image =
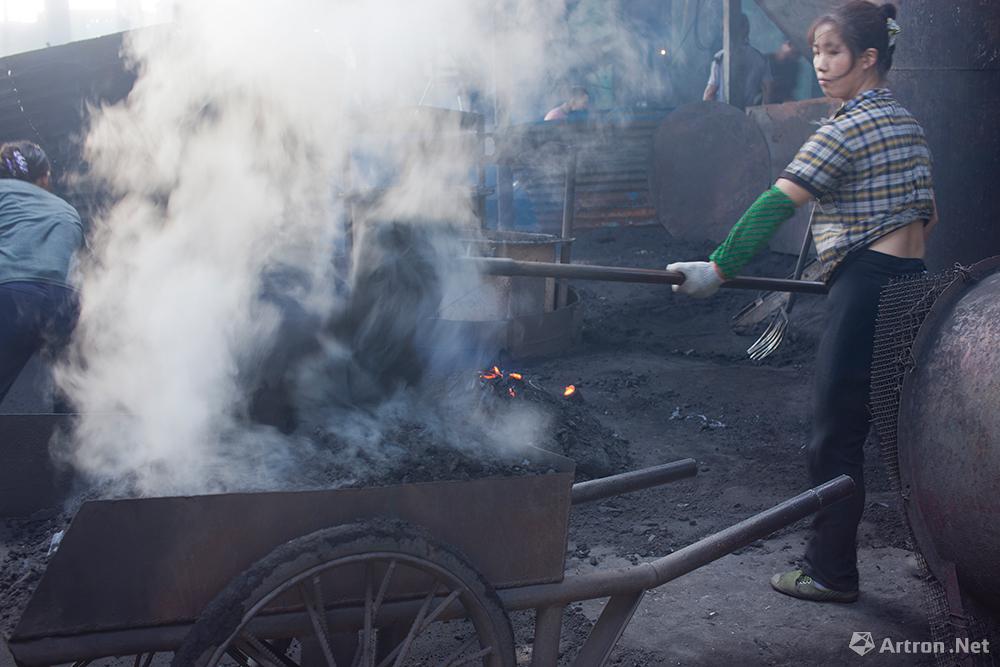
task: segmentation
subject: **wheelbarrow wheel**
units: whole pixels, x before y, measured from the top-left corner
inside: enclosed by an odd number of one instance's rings
[[[231,582],[206,608],[175,654],[172,667],[210,667],[230,665],[288,667],[323,665],[327,667],[372,667],[433,664],[451,666],[477,664],[487,667],[511,667],[515,666],[513,635],[509,619],[492,586],[457,552],[410,525],[395,521],[367,521],[321,530],[283,544]]]

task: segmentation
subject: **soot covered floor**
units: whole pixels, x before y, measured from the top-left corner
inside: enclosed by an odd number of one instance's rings
[[[636,468],[692,456],[700,463],[696,478],[574,509],[566,568],[569,573],[622,566],[659,557],[774,505],[808,487],[803,446],[808,438],[813,354],[823,324],[822,297],[801,297],[793,314],[789,340],[762,364],[749,361],[744,351],[757,337],[733,334],[729,321],[754,295],[725,289],[708,301],[673,295],[668,287],[582,281],[576,285],[586,305],[582,342],[562,357],[525,363],[522,370],[544,384],[577,384],[589,410],[609,429],[623,438]],[[625,665],[848,665],[859,659],[847,646],[854,631],[871,631],[875,640],[927,640],[929,630],[922,610],[923,596],[894,494],[879,463],[877,448],[868,448],[868,492],[866,510],[859,534],[862,598],[853,605],[818,605],[775,594],[768,585],[770,574],[791,568],[803,551],[809,532],[806,520],[647,594],[619,643],[611,663]],[[580,235],[574,249],[575,262],[657,268],[667,263],[706,257],[710,246],[675,241],[659,226],[594,230]],[[567,612],[563,664],[567,664],[603,605],[590,602],[571,606]],[[746,268],[746,275],[788,276],[795,258],[768,253]],[[932,664],[917,655],[870,654],[864,659],[879,664]]]

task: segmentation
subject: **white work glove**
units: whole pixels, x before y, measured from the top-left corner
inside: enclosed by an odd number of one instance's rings
[[[672,263],[666,266],[666,270],[680,272],[686,277],[681,285],[672,285],[672,291],[698,298],[706,298],[712,296],[719,288],[723,281],[717,266],[714,262],[695,261],[696,262],[682,262]]]

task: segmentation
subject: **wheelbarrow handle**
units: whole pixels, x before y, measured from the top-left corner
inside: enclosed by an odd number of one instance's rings
[[[538,277],[679,285],[685,281],[683,273],[675,271],[622,267],[521,261],[504,258],[469,258],[483,275]],[[811,294],[827,294],[827,286],[824,282],[760,277],[737,276],[722,283],[721,287],[766,291],[776,291]]]
[[[677,461],[574,484],[571,493],[571,504],[577,505],[631,492],[650,488],[678,480],[696,476],[698,471],[697,463],[694,459],[688,458]]]
[[[565,578],[559,583],[510,588],[498,592],[507,610],[518,610],[547,607],[558,604],[619,595],[630,595],[662,585],[768,535],[852,494],[856,488],[853,480],[845,474],[830,481],[808,490],[777,505],[659,559],[615,570],[598,570]]]

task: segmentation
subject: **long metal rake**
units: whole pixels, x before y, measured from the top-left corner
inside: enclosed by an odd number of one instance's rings
[[[790,292],[782,308],[776,314],[761,336],[747,350],[750,359],[756,361],[762,360],[776,351],[784,340],[789,324],[789,314],[794,306],[796,293]],[[811,229],[815,207],[815,203],[805,230],[799,254],[793,275],[793,280],[800,280],[811,241]]]

